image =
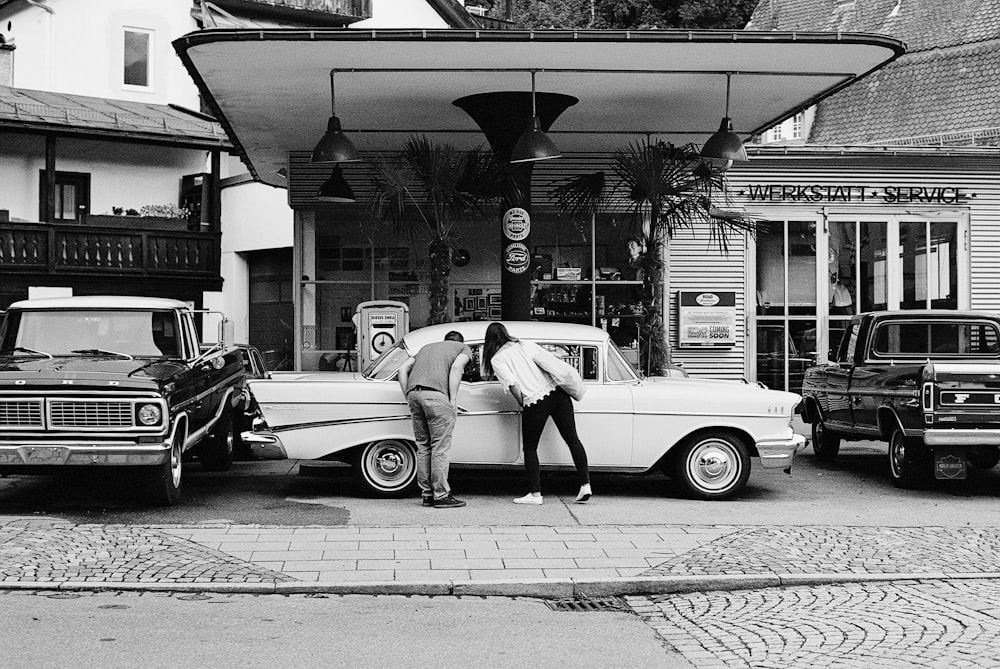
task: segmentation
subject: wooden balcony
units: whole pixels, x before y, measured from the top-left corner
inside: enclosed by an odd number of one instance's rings
[[[180,230],[142,229],[141,222],[130,228],[66,224],[24,223],[4,223],[0,229],[0,273],[102,278],[123,277],[177,279],[218,279],[220,270],[220,233]]]

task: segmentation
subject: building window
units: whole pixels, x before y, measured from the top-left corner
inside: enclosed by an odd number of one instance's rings
[[[800,112],[792,118],[791,127],[791,139],[802,139],[803,135],[803,129],[804,113]]]
[[[772,128],[770,132],[771,136],[771,141],[774,142],[781,141],[783,138],[783,124],[778,124]]]
[[[124,47],[123,80],[124,85],[146,88],[150,87],[152,68],[152,31],[133,28],[126,28],[124,32]]]

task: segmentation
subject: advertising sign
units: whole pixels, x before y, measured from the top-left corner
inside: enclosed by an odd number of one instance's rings
[[[735,292],[729,291],[679,291],[678,326],[679,347],[733,347],[736,342],[736,315]]]
[[[512,241],[522,241],[530,234],[530,217],[528,213],[525,209],[514,207],[505,212],[502,223],[503,231],[506,238]]]

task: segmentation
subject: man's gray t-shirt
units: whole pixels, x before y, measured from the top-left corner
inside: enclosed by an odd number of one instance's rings
[[[451,367],[457,357],[464,353],[471,359],[472,353],[468,346],[462,342],[447,340],[426,345],[416,354],[407,381],[407,393],[417,386],[435,389],[447,396],[449,395],[449,377]]]

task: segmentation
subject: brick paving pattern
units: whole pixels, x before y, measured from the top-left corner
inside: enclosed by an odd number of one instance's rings
[[[15,521],[0,524],[0,582],[33,581],[43,583],[78,582],[113,583],[253,583],[288,581],[292,578],[150,528],[108,525],[76,525],[61,523],[26,521]]]
[[[653,576],[688,574],[848,574],[991,573],[1000,571],[997,557],[1000,553],[1000,531],[992,528],[922,528],[809,526],[802,527],[741,528],[705,545],[668,558],[642,575]]]
[[[756,669],[811,667],[849,669],[930,667],[935,668],[997,668],[1000,655],[1000,579],[940,581],[908,581],[684,594],[626,598],[627,603],[659,636],[699,669],[749,667]]]

